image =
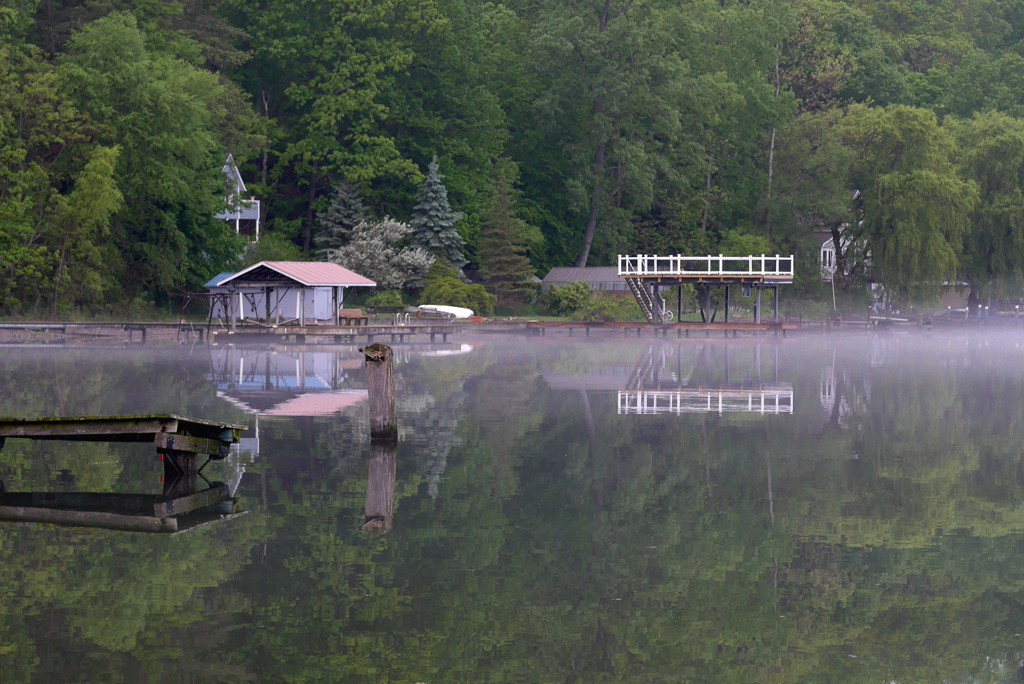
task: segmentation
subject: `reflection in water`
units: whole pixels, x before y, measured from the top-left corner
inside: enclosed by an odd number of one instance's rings
[[[75,529],[0,526],[0,671],[3,682],[181,680],[183,652],[195,682],[295,681],[398,682],[556,681],[603,682],[1017,681],[1024,620],[1024,351],[1015,336],[861,336],[762,341],[576,341],[493,337],[459,355],[401,358],[395,367],[401,429],[399,447],[388,454],[370,450],[361,403],[329,415],[260,417],[260,453],[237,487],[255,512],[233,525],[206,528],[173,540]],[[139,351],[112,357],[65,350],[13,353],[0,368],[0,414],[119,413],[173,409],[237,419],[246,407],[269,410],[281,400],[258,392],[325,393],[364,388],[355,368],[334,384],[331,361],[300,361],[278,361],[267,390],[265,357],[227,360],[236,379],[210,372],[209,358]],[[0,474],[14,489],[43,492],[76,489],[127,493],[146,490],[156,474],[107,444],[7,445],[0,460]],[[620,417],[619,393],[717,391],[749,392],[792,392],[779,413],[702,411]],[[144,378],[161,377],[159,394]]]
[[[373,443],[370,448],[369,472],[367,480],[367,488],[364,518],[362,528],[369,531],[375,536],[388,533],[392,528],[397,460],[397,448],[392,444]]]

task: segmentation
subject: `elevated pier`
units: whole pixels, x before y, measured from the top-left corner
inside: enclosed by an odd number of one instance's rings
[[[659,287],[689,284],[696,286],[701,297],[701,312],[705,323],[713,323],[715,317],[711,310],[713,286],[725,287],[724,323],[728,323],[730,286],[739,284],[746,295],[756,288],[755,323],[760,325],[762,316],[761,295],[764,288],[772,288],[774,297],[774,322],[778,322],[778,286],[793,283],[795,261],[793,256],[726,256],[698,256],[620,255],[618,259],[618,276],[625,280],[649,322],[667,323],[672,315],[664,298],[660,296]],[[682,290],[680,289],[676,320],[682,317]]]

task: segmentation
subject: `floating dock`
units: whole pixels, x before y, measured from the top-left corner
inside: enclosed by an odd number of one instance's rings
[[[164,466],[163,494],[126,494],[83,492],[6,492],[4,483],[0,480],[0,520],[94,527],[145,532],[176,533],[242,515],[224,483],[208,483],[208,488],[199,489],[203,466],[198,465],[199,456],[207,456],[207,461],[225,459],[231,444],[238,442],[245,426],[221,422],[193,419],[171,414],[149,414],[128,416],[19,418],[0,418],[0,449],[11,439],[152,443]]]

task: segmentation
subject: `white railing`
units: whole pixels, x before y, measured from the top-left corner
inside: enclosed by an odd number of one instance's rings
[[[792,390],[683,389],[664,391],[618,391],[618,415],[626,414],[699,413],[747,412],[765,414],[793,414],[793,394]]]
[[[776,255],[744,256],[738,257],[721,255],[715,256],[692,257],[679,255],[671,256],[645,255],[618,255],[618,276],[623,277],[656,276],[743,276],[783,278],[792,278],[794,274],[794,257]]]

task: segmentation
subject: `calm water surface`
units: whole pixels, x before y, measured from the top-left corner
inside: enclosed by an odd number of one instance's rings
[[[1024,626],[1024,336],[908,336],[780,340],[610,340],[487,338],[435,349],[398,347],[396,371],[402,437],[396,454],[370,452],[361,354],[244,350],[0,350],[0,416],[80,415],[170,412],[249,424],[241,450],[206,472],[231,486],[248,515],[176,536],[0,523],[0,683],[33,682],[942,682],[1020,681]],[[0,476],[9,491],[160,492],[161,465],[151,446],[9,441],[0,455]]]

